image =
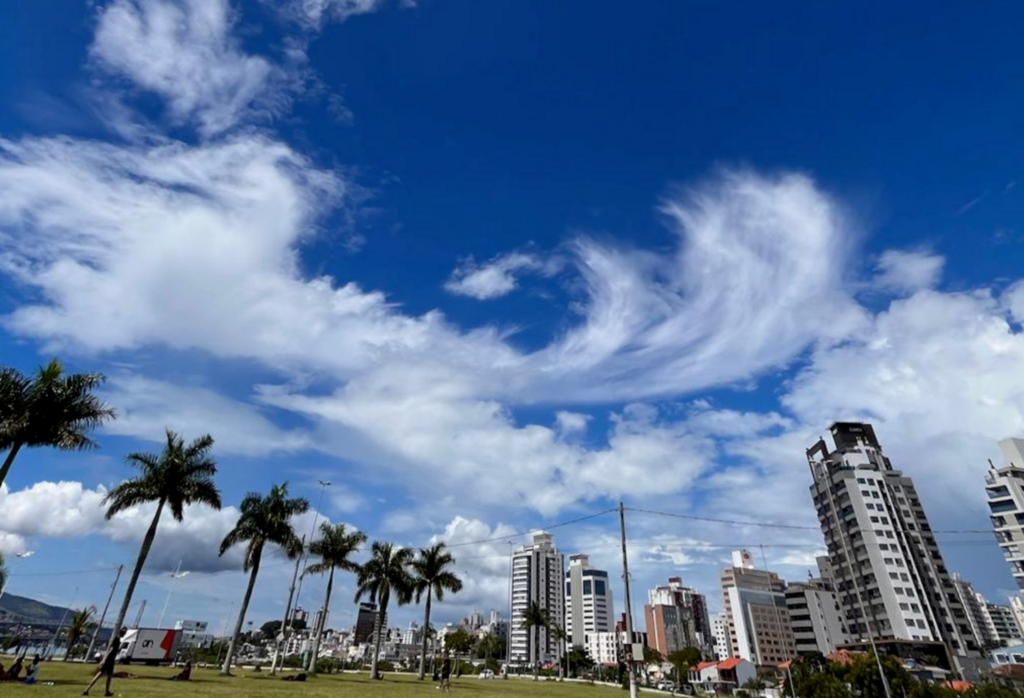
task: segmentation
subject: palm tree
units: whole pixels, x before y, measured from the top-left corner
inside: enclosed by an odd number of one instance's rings
[[[89,606],[74,613],[71,619],[67,632],[67,640],[66,651],[64,657],[65,662],[69,660],[72,650],[82,636],[84,636],[93,624],[92,619],[97,610],[95,606]]]
[[[455,564],[455,560],[443,543],[438,543],[429,548],[421,549],[418,557],[410,564],[415,602],[419,604],[425,595],[423,628],[430,627],[431,605],[434,597],[443,602],[445,592],[456,594],[462,590],[462,581],[450,570]],[[419,680],[425,679],[427,644],[427,633],[423,633],[419,671]]]
[[[174,519],[179,522],[183,521],[185,505],[204,504],[215,509],[221,509],[221,496],[213,480],[217,470],[216,462],[209,454],[215,440],[207,433],[188,444],[175,432],[167,429],[164,449],[159,455],[151,453],[131,453],[126,458],[127,462],[141,471],[138,477],[123,482],[108,493],[103,503],[110,503],[105,516],[109,520],[118,513],[155,501],[157,506],[151,523],[144,537],[137,560],[111,634],[111,643],[116,639],[123,625],[137,583],[155,538],[160,519],[165,507],[169,508]]]
[[[6,567],[4,557],[2,552],[0,552],[0,592],[2,592],[5,588],[8,580],[9,574]]]
[[[295,532],[292,522],[293,518],[308,511],[309,503],[305,498],[288,498],[287,481],[281,485],[274,485],[265,497],[255,492],[247,494],[240,506],[240,516],[235,526],[222,541],[219,555],[223,555],[236,544],[248,542],[242,570],[249,573],[249,581],[221,671],[221,675],[229,675],[237,641],[240,636],[257,577],[264,548],[268,544],[275,544],[281,547],[290,559],[298,557],[302,551],[302,544]]]
[[[308,670],[309,674],[315,674],[321,636],[329,609],[335,569],[358,573],[360,566],[349,558],[358,551],[367,539],[366,533],[358,531],[349,532],[344,524],[331,525],[325,521],[321,526],[321,538],[311,544],[309,552],[322,558],[321,562],[309,565],[303,574],[321,574],[328,573],[328,577],[321,625],[315,628]]]
[[[566,656],[568,652],[563,652],[564,645],[569,636],[565,629],[555,622],[551,622],[548,628],[550,635],[556,640],[559,656],[559,681],[564,677],[562,665],[562,658]]]
[[[1,486],[22,447],[53,447],[62,450],[85,450],[98,447],[88,436],[89,432],[115,417],[115,412],[92,393],[105,379],[102,374],[64,374],[62,363],[54,359],[45,367],[40,367],[34,377],[29,377],[12,368],[7,367],[0,369],[0,451],[8,451],[0,470]]]
[[[378,679],[377,667],[382,640],[386,627],[386,619],[389,602],[393,593],[400,606],[410,602],[413,596],[413,582],[408,569],[413,560],[413,550],[406,548],[395,548],[392,544],[378,541],[373,543],[371,558],[361,567],[357,577],[356,604],[364,597],[377,604],[378,610],[375,621],[375,646],[371,664],[371,678]]]
[[[540,658],[540,632],[542,628],[548,628],[550,621],[548,611],[537,601],[531,601],[527,608],[522,611],[522,621],[519,629],[528,630],[532,629],[534,636],[533,640],[534,666],[534,681],[539,680]]]

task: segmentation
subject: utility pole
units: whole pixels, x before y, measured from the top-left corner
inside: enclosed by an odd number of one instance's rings
[[[144,598],[141,603],[135,622],[134,626],[136,629],[140,627],[141,622],[146,606],[147,602]]]
[[[272,663],[271,675],[276,675],[278,658],[280,658],[283,666],[285,645],[290,634],[289,616],[291,615],[291,608],[302,559],[301,555],[296,558],[296,562],[292,580],[289,589],[288,600],[286,604],[283,621],[275,645],[275,652]],[[305,536],[303,535],[301,543],[304,550],[305,545]]]
[[[511,651],[513,614],[513,599],[512,595],[513,589],[513,540],[508,540],[509,550],[509,614],[506,632],[506,659],[505,674],[504,678],[508,680],[511,669]]]
[[[313,524],[309,539],[311,547],[315,537],[316,526],[326,487],[332,484],[330,481],[318,480],[320,487],[320,493],[317,506],[315,510]],[[298,582],[295,597],[295,607],[299,607],[302,585],[305,575],[298,577]],[[308,561],[310,551],[304,548],[304,552],[303,568]],[[300,558],[303,558],[303,554],[300,552]]]
[[[104,622],[113,596],[123,570],[123,565],[118,566],[115,579],[111,586],[111,590],[98,623],[90,641],[85,657],[86,663],[90,662],[97,638]]]
[[[634,644],[630,590],[630,578],[628,568],[628,562],[625,521],[625,511],[624,504],[620,501],[619,510],[620,520],[624,586],[625,592],[625,628],[629,647],[627,667],[629,674],[630,698],[638,698],[638,690],[633,653]]]
[[[47,659],[51,652],[56,650],[57,639],[63,627],[68,614],[77,599],[77,595],[79,591],[79,587],[76,587],[70,604],[68,608],[66,608],[61,620],[50,641],[44,650],[43,657]]]

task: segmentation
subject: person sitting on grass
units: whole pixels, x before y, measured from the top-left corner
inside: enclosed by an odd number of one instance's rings
[[[6,680],[11,682],[19,680],[22,669],[24,655],[22,655],[17,657],[8,672]]]
[[[304,672],[296,675],[285,676],[282,680],[292,682],[306,682],[307,676]]]
[[[190,661],[186,661],[182,671],[171,678],[172,681],[190,681],[191,679],[192,666]]]
[[[36,654],[28,670],[24,683],[27,685],[32,685],[37,683],[40,666],[40,655]]]

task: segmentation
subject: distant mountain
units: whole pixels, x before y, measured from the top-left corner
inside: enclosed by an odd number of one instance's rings
[[[36,600],[11,594],[6,592],[0,600],[0,622],[19,622],[23,623],[55,625],[60,623],[68,609],[61,607],[52,606]]]

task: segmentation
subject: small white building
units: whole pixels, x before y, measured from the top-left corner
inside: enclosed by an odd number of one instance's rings
[[[585,634],[585,647],[592,660],[598,665],[610,665],[618,663],[620,648],[620,633],[614,632],[596,632]]]
[[[709,692],[715,692],[717,687],[723,686],[730,687],[740,687],[749,681],[757,678],[757,671],[754,664],[745,659],[739,658],[732,658],[717,662],[703,662],[690,669],[689,676],[690,682]]]

